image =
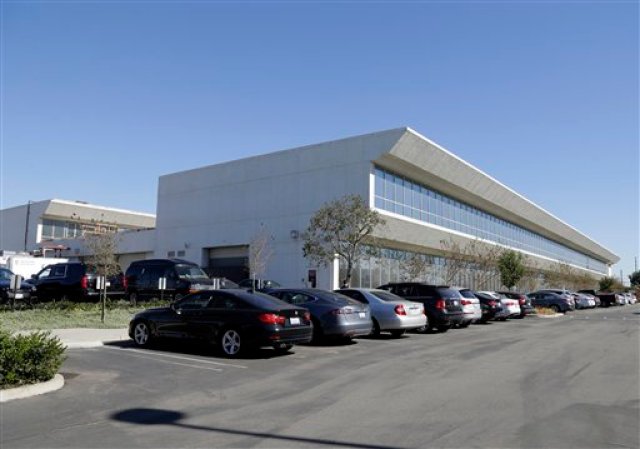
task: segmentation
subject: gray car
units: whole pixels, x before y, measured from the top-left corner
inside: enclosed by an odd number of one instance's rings
[[[288,303],[305,308],[310,311],[314,329],[314,342],[326,336],[349,338],[371,334],[372,328],[372,321],[369,307],[342,294],[318,289],[303,288],[299,289],[268,289],[264,291]]]
[[[370,308],[373,324],[373,334],[377,335],[381,332],[390,332],[392,336],[397,338],[403,335],[407,330],[420,329],[425,329],[427,322],[427,318],[424,312],[424,304],[406,300],[392,293],[384,290],[359,288],[340,289],[337,292],[350,297],[363,304],[367,304]]]

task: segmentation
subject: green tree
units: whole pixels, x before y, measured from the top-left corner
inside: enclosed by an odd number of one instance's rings
[[[505,250],[498,260],[498,267],[500,274],[502,284],[509,289],[516,285],[525,274],[525,269],[523,261],[524,257],[522,253],[511,250]]]
[[[618,288],[620,284],[618,280],[612,277],[604,277],[599,280],[599,290],[604,291],[613,291],[613,290]]]
[[[633,272],[632,274],[628,276],[632,287],[640,287],[640,270]]]
[[[385,224],[384,220],[377,211],[370,209],[363,199],[357,195],[348,195],[343,198],[326,203],[313,215],[304,236],[304,243],[303,250],[304,256],[316,264],[327,266],[333,261],[336,255],[346,264],[346,284],[350,285],[354,265],[365,255],[364,246],[375,248],[373,234],[376,228]]]

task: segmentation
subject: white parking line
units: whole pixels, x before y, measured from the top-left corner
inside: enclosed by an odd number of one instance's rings
[[[127,353],[135,353],[144,355],[149,358],[154,358],[155,356],[161,357],[165,357],[173,359],[183,360],[219,366],[246,369],[247,366],[240,365],[227,363],[217,362],[206,360],[175,355],[155,352],[150,352],[142,350],[134,349],[129,349],[104,346],[103,348],[109,349],[117,351],[121,351]],[[149,357],[149,356],[153,355],[154,357]]]

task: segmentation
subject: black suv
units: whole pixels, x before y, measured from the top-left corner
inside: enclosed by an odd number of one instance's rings
[[[432,285],[416,282],[403,282],[399,283],[390,283],[376,288],[389,291],[408,300],[423,303],[428,320],[429,330],[436,329],[442,332],[446,332],[450,327],[463,321],[464,317],[460,294],[448,286],[438,285]]]
[[[69,262],[50,265],[46,266],[38,273],[32,276],[28,282],[35,286],[35,294],[39,301],[53,299],[61,300],[65,299],[79,301],[98,301],[100,292],[97,288],[96,282],[98,276],[96,266],[79,262]],[[121,273],[107,278],[107,296],[120,296],[124,294],[124,277]]]
[[[213,282],[201,268],[195,263],[179,259],[149,259],[132,262],[126,271],[126,293],[129,300],[134,303],[140,300],[155,298],[160,298],[176,300],[188,294],[201,290],[208,290],[213,289]],[[166,286],[164,290],[160,289],[159,280],[162,278],[166,279]]]

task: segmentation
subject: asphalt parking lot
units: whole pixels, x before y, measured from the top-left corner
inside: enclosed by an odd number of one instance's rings
[[[280,356],[266,349],[248,357],[232,360],[221,358],[204,346],[164,345],[145,351],[126,344],[70,351],[62,370],[67,382],[62,391],[1,405],[0,445],[3,449],[47,447],[83,448],[268,447],[420,448],[424,447],[559,448],[640,448],[640,304],[632,306],[575,312],[558,319],[529,318],[452,330],[444,334],[410,334],[402,339],[364,338],[347,345],[296,346],[291,354]]]

